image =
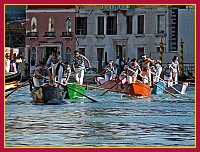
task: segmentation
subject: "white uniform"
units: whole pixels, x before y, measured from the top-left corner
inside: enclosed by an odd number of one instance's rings
[[[175,61],[172,61],[171,65],[173,69],[174,77],[175,84],[178,84],[178,76],[179,66],[179,62],[177,61],[173,62]]]
[[[162,70],[162,66],[158,63],[156,63],[154,67],[150,70],[152,70],[153,73],[154,71],[153,78],[153,82],[159,82],[160,77]]]
[[[72,64],[74,64],[75,70],[76,71],[75,74],[75,78],[78,83],[82,85],[83,83],[84,74],[85,68],[84,60],[86,60],[88,59],[84,56],[80,54],[79,55],[78,57],[74,56],[73,57],[71,63]]]
[[[170,68],[165,68],[164,71],[164,79],[167,83],[168,85],[172,86],[173,83],[172,78],[173,80],[172,75],[173,70],[170,66]]]

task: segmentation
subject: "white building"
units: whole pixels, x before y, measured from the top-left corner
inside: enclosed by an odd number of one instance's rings
[[[180,45],[181,38],[184,43],[183,44],[183,55],[184,63],[193,64],[195,63],[195,43],[195,7],[193,6],[189,6],[184,9],[179,9],[178,24],[178,44]],[[179,49],[180,51],[180,46]]]
[[[115,60],[117,56],[120,56],[120,59],[125,59],[134,57],[139,58],[144,52],[147,56],[155,59],[159,59],[159,52],[160,42],[162,38],[164,48],[163,59],[163,63],[167,63],[172,59],[174,55],[179,55],[179,50],[178,33],[178,20],[179,6],[156,5],[152,6],[148,5],[144,6],[140,5],[107,5],[87,6],[81,5],[76,7],[76,18],[75,31],[77,43],[77,48],[90,59],[92,66],[100,71],[105,62],[111,59]]]

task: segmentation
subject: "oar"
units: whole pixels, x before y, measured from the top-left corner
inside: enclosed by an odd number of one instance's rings
[[[99,75],[94,77],[96,77],[100,76],[106,71],[104,70],[98,74]]]
[[[28,82],[31,80],[29,79],[22,84],[18,86],[12,91],[5,96],[5,98],[6,98],[18,89],[22,87]]]
[[[117,83],[115,84],[110,88],[101,94],[99,95],[102,96],[109,91],[111,91],[111,89],[115,87],[115,86],[119,84],[116,80],[115,82]]]
[[[93,102],[98,102],[98,101],[84,94],[82,94],[82,93],[75,90],[67,86],[68,85],[65,86],[61,84],[62,86],[66,87],[66,88],[78,93],[79,94],[87,98]],[[59,82],[58,84],[60,84]],[[56,81],[56,83],[57,83],[57,82]]]
[[[108,89],[110,90],[107,90],[99,96],[102,96],[107,92],[109,91],[117,85],[119,85],[119,83],[123,81],[121,80],[124,80],[127,76],[128,75],[132,72],[132,69],[129,73],[128,71],[128,74],[125,74],[120,81],[120,82],[115,81],[117,83],[110,88]],[[107,82],[108,82],[108,81],[107,80]],[[119,92],[120,92],[120,91],[119,90]]]
[[[71,90],[87,98],[93,102],[98,102],[98,101],[84,94],[82,94],[82,93],[75,90],[71,88],[66,85],[64,85],[61,83],[54,81],[56,83],[62,86],[63,87]],[[42,78],[49,80],[48,78],[44,77]]]
[[[106,90],[113,92],[122,93],[126,93],[128,92],[123,92],[119,90],[115,90],[103,88],[94,86],[84,85],[80,85],[80,86],[92,89]]]
[[[110,81],[107,81],[103,83],[96,86],[97,87],[99,87],[109,82]]]
[[[167,93],[173,96],[173,97],[177,97],[177,96],[165,89],[153,82],[154,86],[155,85]],[[149,82],[148,78],[144,77],[140,75],[141,77],[148,80]],[[141,80],[140,82],[142,83]],[[139,81],[138,79],[137,81]]]
[[[100,95],[101,96],[102,96],[109,91],[111,91],[111,89],[115,87],[117,84],[118,86],[121,81],[122,83],[122,79],[123,81],[129,73],[127,74],[123,77],[122,78],[120,81],[120,82],[117,82],[115,79],[116,84],[114,85],[110,88]],[[107,80],[106,82],[108,82]]]
[[[182,93],[171,85],[169,85],[170,87],[180,94],[182,94]],[[159,79],[165,83],[166,83],[166,81],[159,77]],[[155,75],[155,73],[151,72],[152,73]]]
[[[167,90],[163,88],[157,84],[153,82],[154,86],[155,85],[167,93],[173,96],[173,97],[177,97],[177,96]]]

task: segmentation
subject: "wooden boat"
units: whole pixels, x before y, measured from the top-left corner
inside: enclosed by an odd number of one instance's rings
[[[101,85],[102,87],[106,89],[110,89],[110,91],[112,91],[122,93],[128,94],[133,96],[137,96],[150,97],[152,90],[149,86],[140,82],[136,82],[131,84],[126,83],[122,85],[121,83],[116,81],[117,80],[112,80],[105,82],[105,80],[101,78],[97,78],[97,83]]]
[[[5,81],[6,83],[9,82],[16,81],[20,81],[22,77],[22,76],[21,72],[8,72],[10,73],[6,73],[5,77]]]
[[[164,90],[166,89],[166,84],[162,81],[158,81],[160,82],[155,82],[154,86],[153,87],[152,93],[155,94],[161,94],[165,92]]]
[[[19,85],[18,82],[19,81],[13,81],[5,83],[5,92],[10,91],[14,89]]]
[[[188,82],[185,82],[181,84],[175,84],[171,87],[166,87],[166,90],[172,93],[177,94],[184,94],[185,93],[188,86]]]
[[[66,89],[65,88],[66,92],[65,99],[76,99],[84,97],[82,96],[84,95],[80,95],[83,94],[85,95],[86,93],[86,89],[85,88],[81,86],[76,84],[77,83],[68,83]],[[81,94],[79,94],[80,91]],[[74,90],[76,91],[73,91]]]
[[[60,104],[64,103],[64,100],[65,92],[63,88],[59,88],[55,86],[47,85],[49,84],[43,84],[45,85],[41,86],[35,93],[34,88],[31,92],[31,94],[33,98],[33,104],[41,105],[42,104]]]
[[[155,84],[153,88],[152,93],[157,94],[167,93],[163,90],[166,90],[171,93],[176,94],[184,94],[188,86],[188,84],[189,83],[185,82],[181,84],[173,84],[172,86],[168,86],[167,88],[166,83],[162,82],[164,81],[160,81],[156,83]]]

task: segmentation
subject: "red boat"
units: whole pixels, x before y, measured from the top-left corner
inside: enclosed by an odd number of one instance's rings
[[[98,77],[97,79],[97,83],[100,84],[98,85],[106,89],[109,89],[112,93],[112,91],[115,92],[123,93],[134,96],[137,96],[150,97],[152,89],[147,85],[140,82],[136,82],[131,84],[129,84],[126,82],[125,84],[121,84],[121,82],[116,80],[105,81],[103,78]]]

